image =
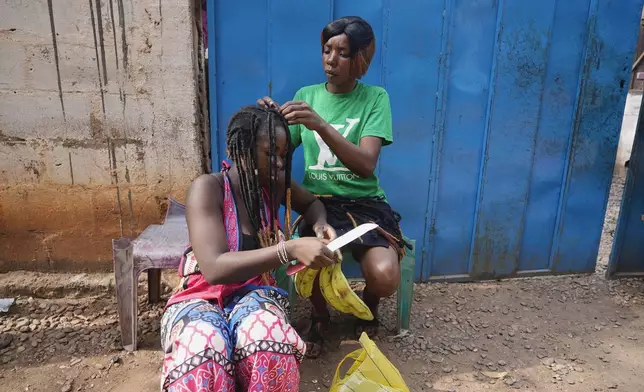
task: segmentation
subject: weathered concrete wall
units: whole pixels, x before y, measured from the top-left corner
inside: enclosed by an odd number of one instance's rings
[[[161,220],[167,194],[182,198],[191,180],[208,166],[204,158],[204,124],[201,74],[199,1],[119,0],[8,0],[0,2],[0,269],[63,269],[94,270],[111,268],[111,238],[135,235],[147,225]]]
[[[615,173],[620,176],[625,176],[626,174],[625,162],[630,159],[641,104],[642,96],[642,92],[636,91],[630,91],[627,97],[620,136],[615,165]]]

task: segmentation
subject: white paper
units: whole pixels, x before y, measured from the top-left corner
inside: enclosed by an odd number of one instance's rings
[[[0,298],[0,313],[7,313],[12,305],[14,304],[15,300],[14,298]]]

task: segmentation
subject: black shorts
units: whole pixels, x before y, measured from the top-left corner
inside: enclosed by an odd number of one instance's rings
[[[403,248],[404,243],[399,224],[401,218],[383,198],[365,198],[351,199],[333,196],[329,197],[319,197],[325,206],[327,214],[327,222],[336,230],[338,237],[358,226],[365,223],[375,223],[379,225],[379,229],[368,232],[353,242],[352,245],[368,247],[387,247],[393,245],[399,253]],[[314,234],[310,226],[300,225],[300,236],[313,236]]]

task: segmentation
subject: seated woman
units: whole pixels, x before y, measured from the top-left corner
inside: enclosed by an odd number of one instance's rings
[[[344,17],[329,23],[321,33],[322,60],[327,82],[302,88],[296,94],[294,100],[280,106],[268,96],[257,101],[264,107],[278,108],[290,124],[292,143],[296,147],[302,144],[304,149],[305,169],[304,187],[318,195],[326,207],[329,217],[328,221],[340,235],[362,223],[376,222],[382,230],[367,233],[353,244],[353,256],[359,261],[366,283],[363,298],[375,317],[373,321],[359,320],[355,330],[359,334],[363,329],[372,335],[378,326],[377,311],[380,298],[392,295],[397,289],[400,277],[399,261],[403,254],[403,240],[399,225],[400,217],[389,205],[375,172],[381,148],[393,142],[390,102],[386,90],[380,87],[367,85],[358,81],[367,71],[375,50],[375,38],[371,26],[360,17]],[[311,326],[306,338],[310,345],[308,356],[316,356],[322,347],[324,324],[330,319],[327,307],[316,280],[312,297],[314,307]]]
[[[230,120],[227,136],[227,148],[233,166],[225,165],[221,173],[200,176],[191,185],[187,199],[187,220],[191,245],[186,252],[178,273],[183,278],[181,290],[171,296],[161,321],[161,339],[165,355],[163,365],[162,387],[163,391],[297,391],[299,387],[299,365],[307,347],[287,320],[289,312],[287,293],[276,287],[270,271],[294,259],[316,270],[335,262],[334,256],[325,244],[336,236],[334,230],[327,224],[325,208],[319,200],[303,188],[290,182],[292,148],[286,121],[276,110],[248,106],[236,113]],[[326,239],[312,237],[290,240],[281,233],[277,214],[280,203],[286,205],[285,224],[290,224],[291,196],[293,208]]]

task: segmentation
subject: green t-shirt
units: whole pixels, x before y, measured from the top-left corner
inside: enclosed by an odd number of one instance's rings
[[[294,100],[305,101],[326,121],[353,144],[359,145],[361,138],[367,136],[380,137],[383,141],[383,147],[393,142],[391,113],[389,97],[385,89],[360,83],[349,93],[341,94],[332,94],[327,91],[325,83],[302,88],[296,93]],[[309,130],[302,125],[294,125],[290,127],[292,142],[295,148],[302,144],[304,148],[305,176],[302,185],[314,194],[340,196],[353,198],[366,197],[385,197],[384,193],[375,174],[363,178],[351,172],[330,149],[317,133]]]

